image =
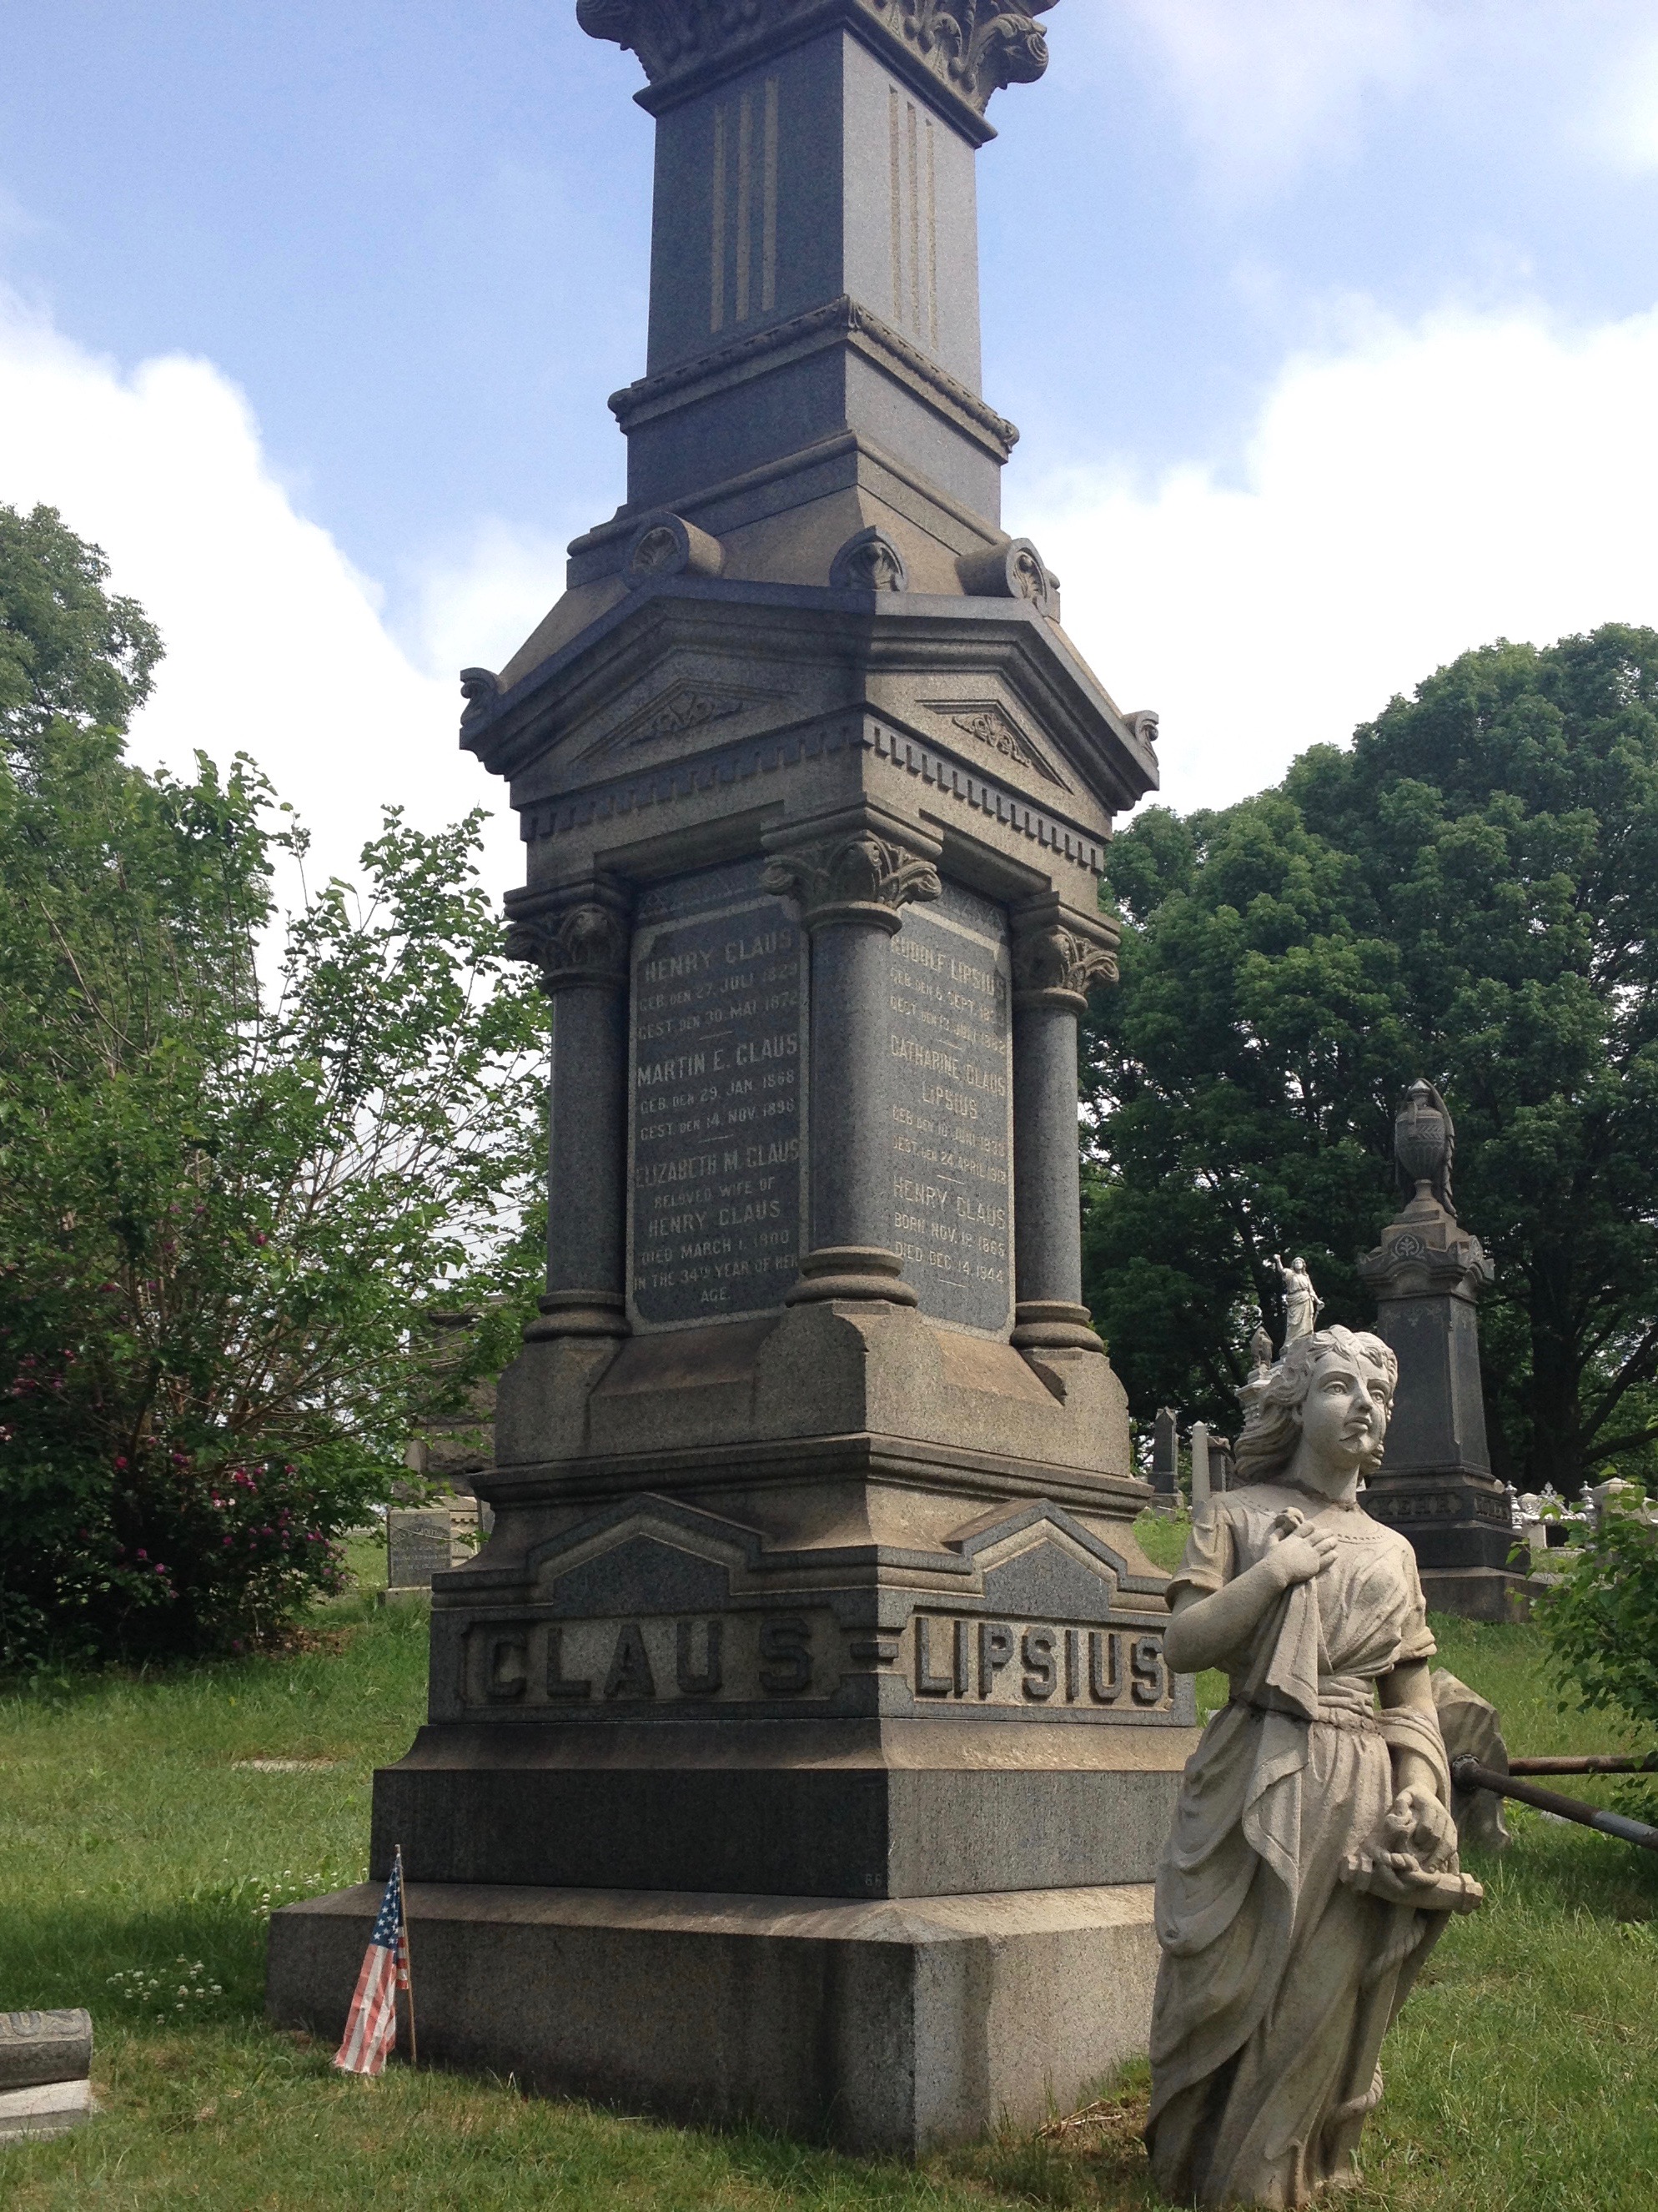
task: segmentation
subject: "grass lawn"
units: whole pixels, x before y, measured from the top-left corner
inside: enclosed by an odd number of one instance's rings
[[[100,2118],[59,2142],[0,2148],[0,2204],[9,2212],[189,2207],[222,2212],[299,2212],[299,2208],[981,2208],[1035,2202],[1116,2208],[1153,2206],[1135,2134],[1144,2081],[1127,2080],[1100,2123],[1057,2141],[1005,2140],[932,2160],[920,2171],[846,2159],[755,2132],[708,2133],[658,2126],[581,2106],[525,2100],[506,2082],[393,2072],[376,2084],[333,2075],[327,2049],[265,2030],[261,2016],[264,1920],[271,1902],[362,1878],[371,1769],[404,1751],[424,1705],[424,1613],[376,1610],[366,1594],[319,1613],[317,1648],[280,1660],[255,1659],[139,1678],[76,1679],[0,1697],[0,2008],[86,2004],[94,2014]],[[1366,2184],[1343,2201],[1363,2212],[1650,2212],[1658,2192],[1658,1857],[1515,1809],[1515,1844],[1501,1862],[1473,1863],[1489,1893],[1484,1911],[1454,1922],[1383,2054],[1388,2093],[1366,2136]],[[1444,1664],[1499,1704],[1511,1749],[1538,1752],[1623,1748],[1604,1718],[1556,1712],[1533,1631],[1438,1621]],[[250,1768],[252,1759],[325,1762],[281,1772]]]

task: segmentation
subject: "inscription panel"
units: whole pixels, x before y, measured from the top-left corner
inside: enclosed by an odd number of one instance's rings
[[[842,1641],[832,1613],[815,1610],[729,1612],[713,1615],[510,1620],[478,1623],[466,1632],[462,1666],[463,1704],[472,1708],[537,1710],[543,1717],[686,1705],[822,1699],[834,1693],[841,1680]]]
[[[1011,1321],[1012,1263],[1011,969],[1006,920],[1000,908],[948,884],[938,902],[905,908],[902,930],[893,941],[887,1066],[892,1158],[891,1243],[927,1316],[984,1334],[1005,1334]]]
[[[631,999],[629,1312],[637,1329],[683,1327],[776,1310],[798,1273],[804,1206],[807,996],[805,938],[780,900],[760,889],[760,860],[686,876],[653,889],[640,902],[634,936]]]
[[[1054,1622],[1005,1620],[917,1613],[910,1624],[908,1674],[917,1702],[963,1707],[1051,1714],[1068,1711],[1117,1717],[1169,1715],[1174,1705],[1176,1687],[1163,1657],[1161,1635],[1129,1624],[1120,1629]]]

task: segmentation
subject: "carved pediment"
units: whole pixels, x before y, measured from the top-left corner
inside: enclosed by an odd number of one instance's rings
[[[537,1591],[572,1617],[616,1613],[715,1610],[729,1603],[733,1579],[744,1579],[758,1557],[758,1540],[751,1529],[647,1495],[550,1540],[531,1553],[530,1563]]]
[[[1070,786],[999,702],[994,701],[931,701],[923,702],[933,712],[947,717],[952,727],[976,744],[1015,763],[1061,788],[1069,789]]]
[[[1044,74],[1048,58],[1045,36],[1036,17],[1049,11],[1058,0],[846,0],[848,10],[870,19],[895,37],[957,96],[982,114],[994,92],[1010,84],[1033,82]],[[821,6],[821,0],[578,0],[578,21],[589,34],[635,51],[653,84],[689,73]]]
[[[616,728],[590,745],[580,757],[584,762],[638,749],[687,734],[711,724],[732,719],[752,706],[770,703],[776,696],[681,678],[667,685]]]

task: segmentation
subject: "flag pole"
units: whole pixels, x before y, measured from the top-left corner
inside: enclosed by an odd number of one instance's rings
[[[409,1908],[407,1889],[404,1874],[402,1850],[400,1844],[395,1847],[402,1924],[404,1967],[407,1978],[406,1995],[410,2035],[411,2069],[418,2069],[418,2054],[412,1972],[412,1954],[409,1936]]]

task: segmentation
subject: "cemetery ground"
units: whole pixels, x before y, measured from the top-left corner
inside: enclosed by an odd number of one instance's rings
[[[684,2130],[580,2105],[525,2099],[509,2081],[392,2070],[379,2083],[339,2076],[323,2044],[266,2029],[261,2010],[264,1917],[274,1903],[361,1878],[372,1768],[401,1753],[416,1728],[426,1688],[425,1611],[374,1605],[374,1549],[361,1547],[358,1593],[319,1608],[296,1651],[150,1674],[52,1679],[0,1692],[0,2008],[86,2004],[94,2014],[97,2119],[59,2141],[0,2148],[0,2200],[10,2212],[195,2207],[210,2212],[459,2206],[477,2212],[544,2209],[878,2212],[1045,2203],[1124,2209],[1155,2206],[1139,2143],[1145,2074],[1105,2084],[1093,2119],[936,2156],[916,2170],[846,2158],[755,2130]],[[1470,1862],[1488,1890],[1485,1911],[1453,1922],[1383,2053],[1388,2094],[1366,2136],[1364,2184],[1343,2201],[1361,2212],[1649,2212],[1658,2183],[1658,1857],[1512,1808],[1515,1845],[1501,1862]],[[1511,1749],[1540,1753],[1625,1748],[1604,1716],[1558,1713],[1535,1631],[1436,1620],[1443,1662],[1500,1706]],[[1178,1536],[1166,1523],[1143,1525],[1161,1558]]]

